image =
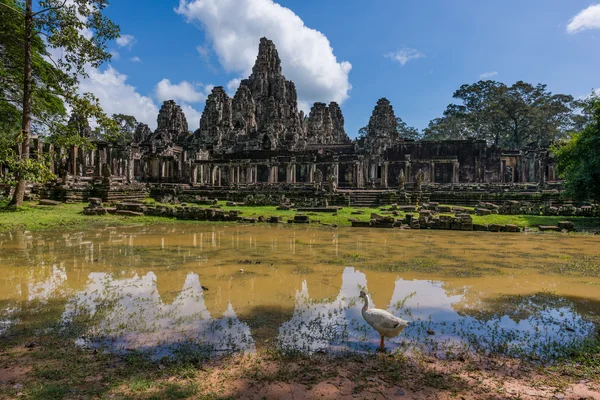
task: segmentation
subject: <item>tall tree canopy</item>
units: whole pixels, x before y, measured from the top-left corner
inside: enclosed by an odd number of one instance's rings
[[[590,121],[582,131],[573,135],[568,141],[556,144],[553,148],[553,152],[557,165],[558,174],[566,180],[567,191],[575,200],[591,200],[600,201],[600,97],[592,97],[585,102],[584,109],[584,114],[588,116]]]
[[[499,82],[488,80],[469,85],[464,85],[454,93],[453,98],[460,100],[460,104],[450,104],[444,112],[443,117],[434,119],[424,131],[424,139],[434,140],[453,139],[482,139],[493,145],[511,149],[518,149],[529,143],[533,142],[543,145],[548,145],[558,139],[567,137],[577,123],[575,110],[581,105],[572,96],[552,93],[542,84],[534,85],[521,81],[509,86]]]
[[[35,162],[29,158],[31,133],[38,123],[55,136],[55,141],[63,145],[85,143],[86,138],[76,134],[77,124],[67,123],[63,101],[67,103],[80,118],[92,118],[109,134],[116,131],[116,124],[103,113],[96,98],[91,94],[78,95],[77,90],[79,78],[86,75],[86,68],[97,67],[111,56],[106,50],[106,42],[119,36],[119,28],[101,13],[108,4],[108,0],[0,0],[0,89],[2,96],[0,103],[0,112],[10,117],[8,126],[1,126],[5,135],[12,135],[16,127],[16,115],[20,114],[20,134],[16,137],[15,144],[20,145],[17,152],[6,149],[17,186],[11,203],[18,207],[22,203],[26,182],[33,179],[29,171],[35,171]],[[53,58],[52,53],[61,55]]]

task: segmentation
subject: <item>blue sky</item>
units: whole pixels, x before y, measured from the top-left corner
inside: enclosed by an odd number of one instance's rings
[[[162,101],[170,97],[183,104],[191,129],[196,129],[205,98],[212,86],[230,86],[231,96],[237,79],[245,77],[258,46],[257,38],[264,35],[273,40],[280,51],[285,75],[295,81],[304,107],[313,101],[341,100],[348,134],[353,138],[360,127],[366,125],[376,101],[381,97],[388,97],[398,115],[409,124],[421,129],[433,118],[440,116],[452,99],[452,93],[462,84],[475,82],[486,73],[494,79],[510,84],[518,80],[547,84],[550,91],[584,96],[600,86],[600,7],[587,0],[486,0],[374,1],[352,0],[181,0],[113,0],[105,13],[122,28],[123,40],[108,47],[117,54],[108,66],[93,71],[81,88],[97,94],[107,111],[134,114],[138,119],[151,124]],[[571,20],[579,14],[578,19],[567,29]],[[310,56],[320,61],[311,64]]]

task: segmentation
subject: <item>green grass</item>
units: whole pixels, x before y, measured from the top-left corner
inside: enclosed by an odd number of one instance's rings
[[[33,231],[46,229],[67,228],[88,228],[96,226],[135,224],[147,224],[164,222],[165,218],[145,216],[137,217],[125,217],[116,215],[96,216],[85,216],[82,212],[86,204],[62,204],[58,206],[40,206],[30,202],[26,202],[23,206],[17,210],[13,208],[0,207],[0,232],[20,229]]]
[[[116,215],[94,216],[86,216],[81,212],[86,205],[82,203],[72,204],[62,204],[58,206],[41,206],[31,202],[27,202],[17,210],[0,205],[0,231],[22,230],[67,229],[90,228],[104,226],[131,225],[139,224],[144,225],[173,222],[184,223],[212,223],[195,221],[181,221],[166,217],[140,216],[133,217]],[[336,213],[299,213],[294,210],[279,210],[274,206],[227,206],[223,200],[219,205],[224,211],[237,210],[245,217],[261,217],[280,216],[284,222],[298,214],[307,214],[313,222],[344,227],[351,226],[350,218],[361,221],[369,221],[371,213],[382,213],[381,208],[364,208],[344,207]],[[490,215],[488,216],[473,216],[473,223],[478,224],[513,224],[522,228],[527,227],[534,228],[540,225],[557,225],[559,221],[568,220],[573,222],[577,230],[600,228],[600,218],[551,216],[509,215]],[[153,199],[146,199],[146,205],[159,205]],[[396,218],[403,218],[405,213],[400,212]],[[356,211],[362,211],[362,214],[351,214]]]
[[[498,224],[502,225],[509,224],[513,224],[523,228],[524,227],[536,227],[540,225],[545,226],[555,226],[561,221],[569,221],[573,222],[577,230],[593,228],[600,228],[600,218],[580,217],[570,216],[545,216],[523,215],[505,215],[493,214],[486,216],[477,216],[473,215],[473,223],[478,224]]]

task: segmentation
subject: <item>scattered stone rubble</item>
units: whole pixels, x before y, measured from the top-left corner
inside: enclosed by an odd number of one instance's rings
[[[508,232],[521,232],[521,228],[516,225],[509,224],[503,225],[494,224],[486,225],[473,223],[472,215],[475,211],[467,208],[459,207],[444,206],[432,203],[419,206],[401,206],[393,205],[382,210],[381,214],[371,213],[369,221],[362,221],[354,218],[350,219],[352,227],[392,228],[470,231]],[[241,212],[237,210],[224,211],[217,205],[211,202],[212,207],[208,208],[184,205],[150,205],[134,202],[118,202],[114,208],[104,208],[101,198],[89,198],[89,204],[84,210],[84,215],[104,215],[108,213],[126,216],[155,216],[170,217],[185,220],[210,221],[224,221],[254,223],[258,222],[281,223],[283,219],[279,216],[242,217]],[[556,226],[540,226],[539,231],[548,231],[569,232],[574,231],[574,224],[570,221],[562,221]],[[307,224],[320,221],[311,221],[309,215],[299,213],[286,222],[296,224]],[[338,212],[342,207],[326,207],[324,208],[294,208],[301,212]],[[230,202],[228,206],[235,206],[241,204]],[[400,212],[405,212],[404,217],[400,218]]]

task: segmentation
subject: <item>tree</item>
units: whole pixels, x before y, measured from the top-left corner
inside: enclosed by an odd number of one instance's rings
[[[461,86],[452,97],[461,100],[461,104],[450,104],[445,111],[443,117],[434,119],[424,131],[424,138],[429,140],[452,139],[482,139],[493,145],[513,149],[519,149],[531,142],[546,146],[558,139],[566,137],[575,123],[575,109],[579,106],[572,96],[560,94],[551,94],[543,84],[534,85],[521,81],[509,86],[499,82],[489,80]]]
[[[574,134],[568,141],[554,145],[552,149],[557,165],[557,173],[566,180],[567,193],[577,200],[589,200],[600,201],[600,97],[592,97],[584,103],[584,110],[590,118],[590,122],[581,132]]]
[[[413,140],[417,140],[421,137],[418,129],[407,125],[407,123],[403,121],[400,117],[396,117],[396,131],[399,137],[405,139]]]
[[[118,137],[115,141],[115,144],[124,145],[131,144],[138,123],[135,117],[133,116],[122,114],[113,114],[112,118],[118,126],[120,133]]]
[[[48,96],[38,96],[53,101],[59,97],[76,108],[83,108],[91,115],[97,118],[99,123],[106,121],[97,101],[90,95],[79,97],[76,91],[79,77],[86,75],[87,66],[97,67],[112,56],[106,50],[106,42],[119,36],[119,28],[101,13],[109,2],[105,0],[25,0],[24,7],[14,0],[0,0],[0,5],[3,9],[2,19],[4,23],[13,18],[15,31],[23,33],[20,39],[22,56],[22,82],[18,82],[13,87],[19,87],[22,97],[20,105],[21,119],[21,134],[19,140],[21,147],[19,158],[23,164],[28,164],[29,160],[32,119],[35,114],[36,85],[39,77],[41,82],[53,82],[48,87]],[[35,76],[34,71],[36,51],[36,46],[39,47],[38,55],[51,59],[56,68],[47,75]],[[27,173],[16,170],[17,185],[11,204],[19,207],[22,203],[27,180]],[[48,51],[44,53],[46,47],[61,50],[63,56],[54,61]],[[18,48],[10,48],[6,51],[8,56],[17,58]],[[68,134],[70,128],[66,127],[64,131]],[[13,17],[7,16],[10,10]],[[47,123],[52,126],[52,120]],[[45,42],[40,39],[44,36]]]

